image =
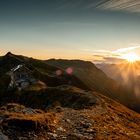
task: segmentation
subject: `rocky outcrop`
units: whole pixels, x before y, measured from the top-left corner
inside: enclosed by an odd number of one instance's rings
[[[8,136],[4,135],[0,130],[0,140],[9,140]]]

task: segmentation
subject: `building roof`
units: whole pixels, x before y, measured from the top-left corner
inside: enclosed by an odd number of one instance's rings
[[[12,72],[14,72],[21,68],[22,66],[23,68],[23,65],[19,65],[11,69]]]

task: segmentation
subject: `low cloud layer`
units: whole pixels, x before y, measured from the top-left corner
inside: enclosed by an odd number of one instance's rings
[[[140,46],[133,46],[135,47],[131,46],[133,47],[122,48],[115,50],[111,51],[107,50],[94,50],[93,55],[93,59],[94,63],[119,63],[125,60],[122,56],[129,53],[134,51],[134,52],[138,50],[136,49],[140,49]]]
[[[106,56],[100,55],[96,56],[98,55],[93,55],[94,58],[93,62],[96,63],[121,63],[121,62],[125,60],[122,58],[117,57],[113,56]]]

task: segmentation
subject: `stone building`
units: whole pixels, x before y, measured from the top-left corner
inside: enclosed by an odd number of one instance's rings
[[[29,69],[24,65],[19,65],[17,66],[12,69],[11,70],[8,74],[10,75],[11,79],[11,81],[9,85],[9,88],[19,88],[17,89],[21,90],[28,87],[28,86],[36,83],[37,81],[32,75],[32,73],[30,69]]]

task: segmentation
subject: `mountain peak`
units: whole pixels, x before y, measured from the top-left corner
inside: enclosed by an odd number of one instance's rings
[[[12,56],[14,55],[10,52],[9,52],[4,56]]]

